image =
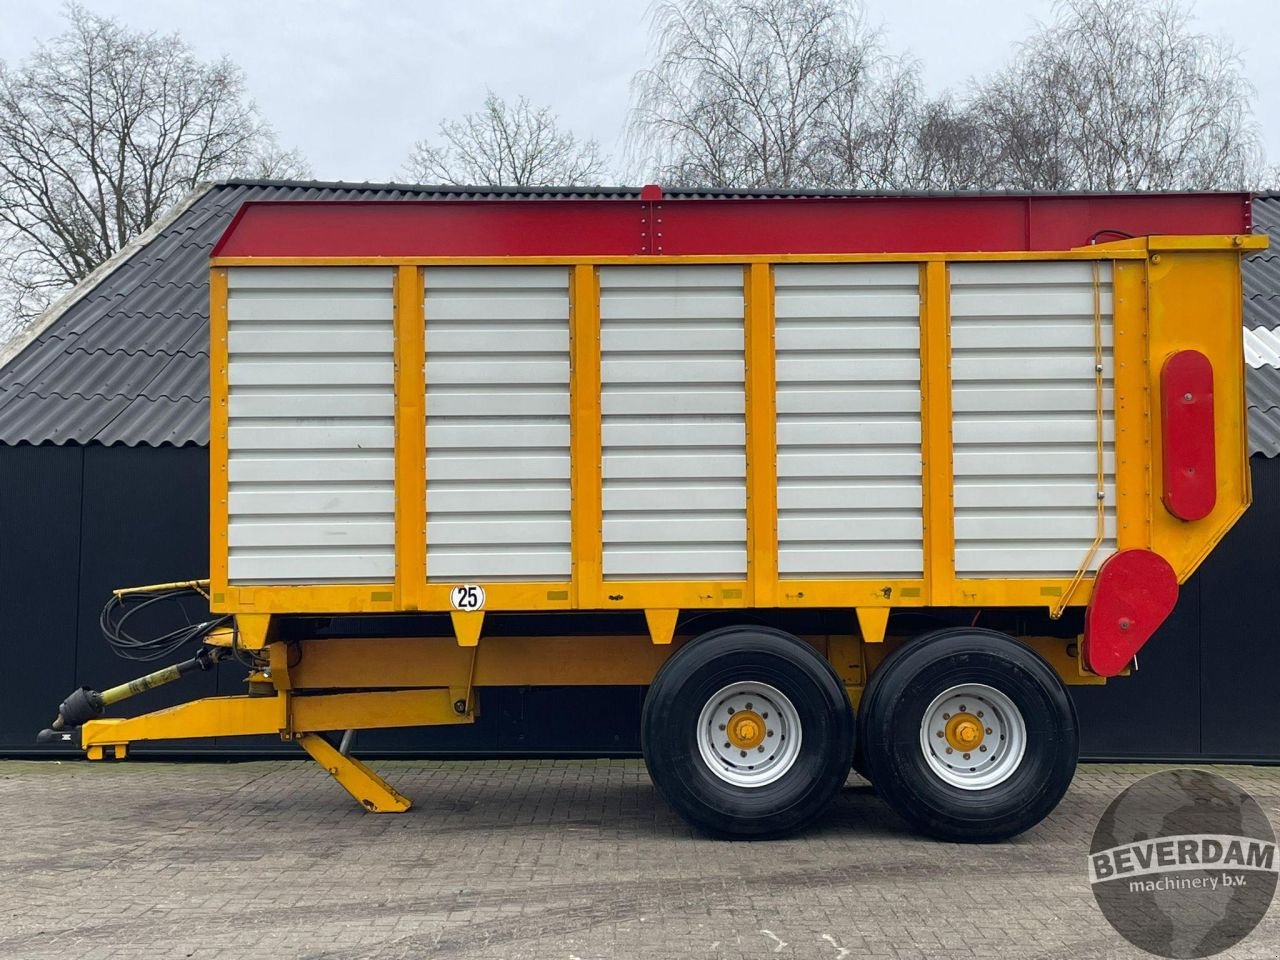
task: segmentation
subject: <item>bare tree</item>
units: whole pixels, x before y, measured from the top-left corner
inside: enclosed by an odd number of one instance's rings
[[[0,315],[0,341],[48,303],[57,292],[81,280],[201,182],[236,174],[267,172],[279,177],[305,175],[306,165],[296,153],[282,151],[246,93],[243,75],[228,59],[200,62],[180,36],[131,31],[119,22],[71,5],[66,8],[67,31],[40,47],[20,66],[0,65],[0,280],[9,310]]]
[[[548,107],[533,108],[526,97],[509,104],[490,90],[480,111],[440,123],[437,142],[419,141],[404,171],[415,182],[489,186],[569,186],[599,183],[605,173],[607,161],[595,140],[580,140],[570,131],[560,129],[557,118]]]
[[[1140,190],[1240,187],[1256,179],[1261,165],[1259,138],[1249,113],[1253,90],[1243,76],[1238,55],[1226,41],[1193,31],[1188,11],[1177,4],[1149,4],[1134,0],[1059,0],[1054,23],[1041,27],[1022,47],[1010,66],[976,88],[967,106],[970,122],[980,127],[991,159],[983,180],[971,185],[1033,189]]]
[[[878,36],[864,25],[854,0],[665,0],[653,7],[651,25],[657,63],[633,79],[634,106],[629,127],[629,145],[635,158],[667,183],[714,186],[763,187],[879,187],[893,184],[904,158],[910,111],[918,98],[919,82],[913,63],[889,60],[881,52]]]
[[[925,190],[961,190],[989,185],[995,177],[987,128],[980,121],[974,112],[948,95],[920,104],[914,115],[911,130],[912,143],[907,150],[906,172],[902,185]]]

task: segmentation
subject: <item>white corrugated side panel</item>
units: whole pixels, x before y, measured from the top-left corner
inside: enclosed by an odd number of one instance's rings
[[[568,268],[560,267],[463,267],[425,269],[427,458],[427,569],[429,581],[568,580],[571,575]]]
[[[1072,577],[1096,535],[1096,428],[1093,271],[1089,262],[1012,262],[1008,263],[959,263],[951,265],[952,368],[953,386],[956,568],[960,577]],[[1104,390],[1106,538],[1090,569],[1115,550],[1114,447],[1111,266],[1100,265]]]
[[[610,266],[600,269],[601,304],[603,491],[603,563],[605,579],[742,579],[746,573],[746,499],[743,270],[740,266]]]
[[[390,269],[358,267],[250,267],[229,270],[229,580],[238,584],[300,584],[391,581],[394,577],[394,448],[393,274]]]
[[[783,578],[862,576],[917,578],[923,576],[919,267],[914,264],[835,264],[827,265],[782,265],[775,268],[779,573]]]

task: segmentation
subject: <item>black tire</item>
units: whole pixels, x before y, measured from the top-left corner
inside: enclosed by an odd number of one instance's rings
[[[888,657],[873,676],[862,698],[857,723],[863,766],[879,794],[916,829],[935,838],[957,842],[992,842],[1008,839],[1036,825],[1054,810],[1072,781],[1078,757],[1078,726],[1074,706],[1058,674],[1033,650],[1008,635],[969,627],[930,632],[909,642]],[[934,699],[950,688],[963,684],[983,684],[1001,692],[1016,706],[1025,725],[1026,745],[1020,761],[1004,781],[982,789],[969,789],[949,783],[931,769],[921,743],[921,722]]]
[[[852,759],[854,722],[845,687],[828,662],[811,647],[785,632],[766,627],[730,627],[709,632],[681,648],[662,666],[648,691],[642,712],[641,741],[647,769],[660,794],[683,819],[706,834],[727,838],[770,838],[793,833],[808,825],[824,810],[846,780]],[[698,743],[700,713],[719,691],[739,682],[766,684],[785,695],[797,715],[801,734],[799,751],[791,765],[771,783],[746,787],[721,779],[702,757]]]

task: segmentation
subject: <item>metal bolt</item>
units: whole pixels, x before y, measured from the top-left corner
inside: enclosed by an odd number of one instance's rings
[[[767,736],[770,737],[774,736],[774,731],[770,730],[767,731]]]
[[[943,717],[944,720],[949,720],[950,718],[950,714],[944,712]]]
[[[467,713],[467,701],[463,700],[455,700],[453,703],[453,713]]]
[[[954,752],[952,748],[948,747],[945,752],[949,755],[953,753]]]
[[[728,748],[731,746],[730,742],[726,741],[724,744],[724,748]]]
[[[1193,395],[1189,392],[1183,394],[1183,400],[1186,402],[1191,402],[1193,399]]]
[[[761,718],[767,720],[769,716],[769,712],[763,712],[761,716],[763,717]]]
[[[959,709],[963,714],[963,712],[967,712],[967,706],[963,704],[961,704]]]
[[[981,710],[977,712],[976,716],[979,718],[983,718],[985,713]]]
[[[984,745],[983,745],[979,747],[980,752],[987,752],[988,748]]]
[[[985,729],[985,733],[989,735],[993,733],[992,728],[988,727]]]
[[[733,714],[735,713],[735,709],[731,707],[730,706],[727,710],[728,714],[732,715]]]
[[[747,702],[745,705],[745,709],[750,710],[753,708],[753,704],[751,702]]]
[[[740,751],[740,753],[741,757],[745,758],[747,756],[747,752],[745,751]]]
[[[764,752],[764,747],[760,745],[757,749],[757,752],[762,753]]]
[[[967,760],[971,758],[971,754],[969,753],[963,753],[963,758]]]
[[[944,731],[940,730],[936,732],[936,736],[941,739],[944,735]]]
[[[725,724],[720,724],[719,726],[719,730],[723,731],[727,728]]]

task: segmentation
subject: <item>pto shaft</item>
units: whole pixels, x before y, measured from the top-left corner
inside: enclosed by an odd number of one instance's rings
[[[223,648],[204,648],[194,657],[100,692],[84,686],[72,693],[59,707],[58,715],[51,725],[37,736],[37,743],[59,742],[68,739],[62,732],[79,726],[102,715],[106,707],[176,680],[191,672],[210,670],[225,654]]]

